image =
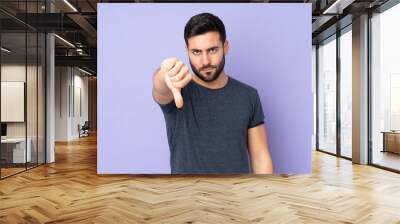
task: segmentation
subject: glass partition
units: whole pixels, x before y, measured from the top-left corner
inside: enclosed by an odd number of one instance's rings
[[[38,100],[37,102],[38,94],[38,90],[37,86],[38,82],[38,50],[37,48],[38,36],[36,32],[28,32],[27,35],[27,60],[27,97],[26,101],[27,107],[26,106],[27,114],[27,150],[30,151],[30,159],[27,164],[28,169],[29,168],[37,165],[38,155],[37,151],[38,147],[37,141],[38,123]]]
[[[319,107],[318,116],[318,149],[328,152],[336,154],[336,36],[333,36],[324,42],[320,44],[318,48],[318,103]]]
[[[0,60],[0,79],[1,83],[0,87],[1,99],[0,111],[1,131],[2,134],[0,148],[0,177],[1,179],[41,164],[45,163],[45,69],[45,61],[46,57],[45,46],[46,42],[45,38],[45,34],[16,18],[20,16],[24,16],[24,13],[43,13],[45,9],[44,6],[45,1],[0,1],[0,8],[8,10],[15,10],[9,14],[0,11],[0,45],[1,49]]]
[[[2,133],[0,148],[2,165],[1,172],[2,178],[26,170],[26,162],[31,162],[31,152],[26,140],[26,92],[27,88],[26,81],[27,70],[26,61],[26,32],[10,33],[3,33],[1,35],[1,45],[2,49],[1,56],[1,107],[0,105]]]

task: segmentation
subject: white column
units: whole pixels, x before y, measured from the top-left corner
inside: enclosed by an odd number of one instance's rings
[[[352,71],[352,93],[353,97],[352,102],[352,162],[359,164],[368,164],[368,60],[368,16],[365,14],[353,19],[352,30],[352,64],[353,62]]]
[[[47,62],[46,69],[46,163],[50,163],[55,162],[55,147],[54,143],[55,127],[55,47],[54,34],[50,33],[46,35],[46,64]],[[54,7],[52,3],[48,0],[46,5],[47,9],[47,12],[54,12]]]

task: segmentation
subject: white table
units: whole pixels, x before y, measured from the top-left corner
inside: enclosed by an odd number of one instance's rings
[[[27,146],[26,155],[25,152],[25,138],[8,138],[4,139],[1,139],[1,144],[8,145],[13,145],[13,163],[20,163],[31,162],[31,148],[32,142],[30,138],[27,138],[26,141],[28,143]]]

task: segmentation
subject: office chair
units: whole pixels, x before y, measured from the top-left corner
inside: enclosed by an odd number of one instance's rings
[[[85,121],[84,125],[81,128],[79,124],[78,126],[79,132],[79,138],[82,137],[86,137],[90,134],[88,133],[90,128],[89,121]]]

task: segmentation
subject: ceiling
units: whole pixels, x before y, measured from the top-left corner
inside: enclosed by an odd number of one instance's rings
[[[154,2],[158,3],[179,2],[199,2],[199,1],[133,0],[47,0],[48,4],[46,9],[46,0],[25,1],[17,0],[1,0],[0,5],[0,19],[1,29],[4,34],[2,38],[7,38],[7,45],[23,51],[17,46],[24,46],[25,39],[21,37],[27,28],[29,31],[50,32],[55,32],[60,38],[55,38],[56,50],[56,65],[80,66],[96,73],[97,41],[97,3],[123,3]],[[200,2],[223,2],[288,3],[312,3],[312,35],[314,44],[335,33],[337,28],[343,27],[351,23],[352,17],[368,10],[372,10],[389,0],[291,0],[287,1],[281,0],[261,0],[239,1],[226,1],[204,0]],[[28,47],[35,47],[35,43],[31,43]],[[28,52],[33,51],[28,48]],[[63,39],[69,42],[67,44]]]

